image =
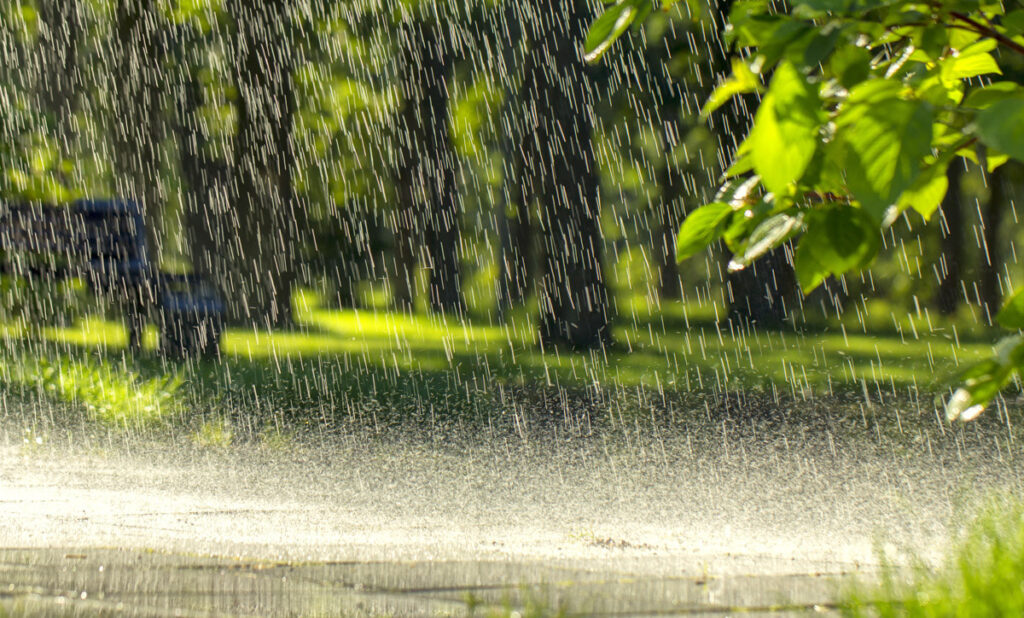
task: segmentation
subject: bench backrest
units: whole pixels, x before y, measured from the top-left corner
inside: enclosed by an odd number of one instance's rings
[[[86,272],[103,276],[138,276],[149,269],[144,226],[140,208],[133,202],[125,200],[79,200],[69,205],[53,206],[38,204],[0,204],[0,252],[6,255],[5,261],[19,263],[19,255],[32,254],[42,257],[54,271],[65,271],[70,274]],[[32,268],[39,268],[39,259],[32,260]]]

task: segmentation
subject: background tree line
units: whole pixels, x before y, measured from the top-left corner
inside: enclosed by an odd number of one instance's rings
[[[140,0],[129,2],[98,0],[4,1],[0,47],[0,162],[4,196],[59,204],[80,195],[135,198],[145,210],[151,248],[165,268],[202,273],[223,289],[233,322],[261,327],[291,325],[291,293],[297,285],[316,287],[338,304],[506,320],[523,313],[535,315],[540,342],[588,349],[610,343],[612,319],[667,302],[725,308],[738,326],[772,326],[833,317],[871,297],[952,314],[967,301],[993,312],[1012,275],[1018,174],[1008,165],[989,175],[973,164],[950,167],[950,194],[931,223],[908,219],[887,231],[889,251],[868,275],[833,279],[807,299],[796,291],[790,247],[782,247],[739,273],[727,274],[728,253],[719,246],[701,261],[676,266],[676,234],[686,212],[710,200],[747,126],[757,98],[737,97],[704,120],[700,108],[730,69],[734,55],[720,37],[728,5],[681,4],[646,15],[644,35],[623,41],[595,65],[583,58],[584,39],[600,8],[587,1],[267,0]],[[940,256],[930,272],[921,256]]]

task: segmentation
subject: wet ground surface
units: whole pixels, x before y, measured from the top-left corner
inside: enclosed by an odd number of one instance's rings
[[[120,549],[56,549],[0,549],[0,616],[395,616],[535,616],[580,615],[586,616],[727,615],[763,616],[836,615],[837,594],[852,574],[821,572],[782,574],[715,575],[660,577],[610,564],[559,565],[546,562],[457,561],[300,563],[260,561]]]
[[[600,615],[726,615],[737,612],[776,615],[830,612],[829,600],[834,597],[838,579],[827,574],[654,577],[622,570],[561,566],[548,563],[493,561],[289,563],[217,558],[122,550],[0,550],[0,579],[7,589],[0,591],[0,603],[10,614],[172,616],[463,615],[474,612],[481,616],[514,611]]]
[[[0,606],[8,615],[279,616],[358,615],[496,615],[554,615],[560,610],[581,615],[783,615],[833,612],[839,589],[850,576],[870,578],[875,568],[874,546],[880,539],[929,557],[941,552],[951,518],[993,489],[1021,489],[1023,474],[1011,459],[994,456],[985,436],[935,438],[927,451],[848,434],[792,428],[742,433],[711,426],[690,431],[512,442],[487,436],[443,443],[415,436],[386,440],[341,437],[314,444],[298,440],[276,445],[200,446],[187,442],[87,439],[8,442],[0,451]]]

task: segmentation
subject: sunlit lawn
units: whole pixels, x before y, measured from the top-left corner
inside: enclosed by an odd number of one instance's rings
[[[257,332],[232,329],[223,336],[222,353],[227,360],[279,367],[282,361],[309,358],[335,358],[353,372],[379,370],[401,373],[454,372],[465,378],[473,377],[515,383],[637,385],[690,391],[762,388],[804,396],[850,386],[885,391],[942,389],[964,365],[990,354],[993,337],[966,340],[956,334],[956,325],[935,326],[930,318],[909,316],[885,330],[849,324],[775,331],[739,331],[714,320],[712,309],[674,304],[652,312],[636,306],[614,328],[614,347],[580,354],[556,349],[541,351],[535,337],[535,327],[525,316],[499,326],[426,315],[321,308],[312,294],[297,295],[296,312],[299,327],[292,331]],[[120,324],[88,317],[69,327],[43,329],[42,337],[52,342],[117,350],[125,345],[125,333]],[[0,332],[6,339],[26,337],[26,327],[7,323]],[[146,341],[148,348],[156,347],[156,331],[151,328]]]

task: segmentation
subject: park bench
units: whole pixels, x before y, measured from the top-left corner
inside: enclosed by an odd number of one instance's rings
[[[130,349],[141,351],[143,332],[147,322],[154,319],[160,333],[160,352],[172,356],[210,355],[218,353],[224,306],[214,289],[198,276],[161,273],[148,259],[144,221],[138,204],[125,200],[79,200],[68,205],[56,206],[34,203],[0,203],[0,272],[28,279],[28,283],[76,278],[81,279],[98,298],[114,302],[123,307]]]

